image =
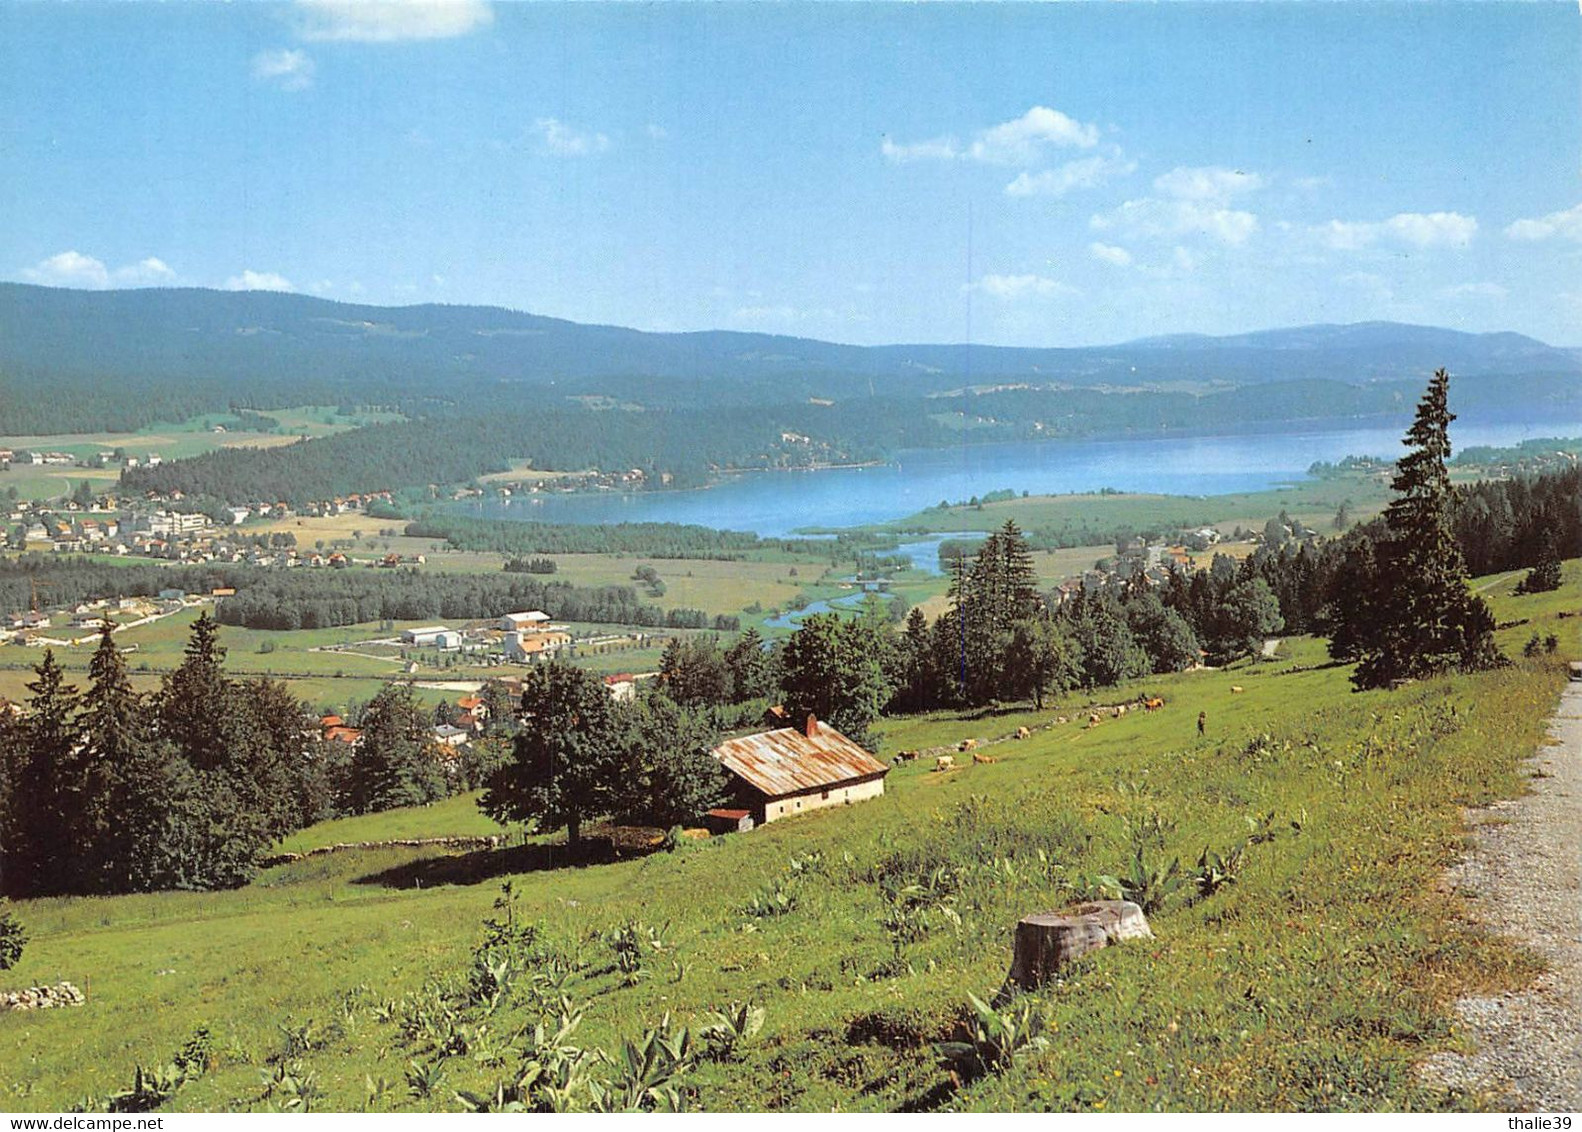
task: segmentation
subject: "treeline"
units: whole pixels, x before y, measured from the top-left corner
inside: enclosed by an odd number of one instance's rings
[[[1543,551],[1546,540],[1561,559],[1582,555],[1582,467],[1499,481],[1481,481],[1455,490],[1450,511],[1454,535],[1471,573],[1476,575],[1533,566]]]
[[[480,518],[448,514],[433,514],[409,523],[404,530],[408,537],[442,540],[457,550],[499,553],[516,557],[539,554],[608,553],[658,558],[737,560],[765,544],[751,532],[719,530],[697,525],[653,522],[605,524],[556,524]]]
[[[704,485],[719,469],[796,467],[822,460],[844,461],[877,457],[884,449],[858,421],[824,406],[791,405],[760,408],[606,410],[578,407],[503,407],[486,415],[433,411],[418,419],[382,424],[275,448],[230,448],[123,472],[122,485],[128,491],[215,497],[234,503],[286,501],[295,504],[363,491],[470,482],[485,474],[507,471],[514,460],[529,459],[545,470],[642,470],[650,483],[682,488]],[[815,436],[821,446],[812,448],[783,440],[786,431]]]
[[[860,531],[839,533],[830,537],[766,539],[749,532],[714,529],[698,525],[657,522],[598,524],[563,524],[484,518],[447,512],[431,512],[409,523],[404,532],[411,537],[444,540],[452,549],[520,556],[536,554],[611,553],[658,559],[743,560],[750,551],[775,551],[841,560],[895,546],[894,535]]]
[[[565,582],[543,582],[528,574],[442,574],[407,569],[391,571],[253,571],[244,588],[220,602],[217,617],[224,624],[276,631],[331,628],[364,622],[388,620],[458,621],[492,618],[527,609],[540,609],[559,620],[661,627],[733,630],[739,626],[733,617],[712,617],[696,609],[663,609],[642,602],[631,586],[578,587]]]
[[[0,712],[0,892],[11,897],[236,887],[250,880],[262,855],[281,837],[325,818],[423,803],[478,784],[504,758],[505,740],[485,734],[461,753],[440,749],[432,737],[433,719],[405,686],[389,686],[357,714],[363,736],[356,746],[321,739],[318,719],[281,684],[267,679],[233,680],[226,676],[215,623],[205,615],[195,622],[181,663],[151,696],[135,692],[108,627],[90,663],[86,689],[69,684],[50,650],[36,668],[25,713]]]
[[[175,589],[196,593],[209,593],[213,588],[242,586],[259,571],[235,565],[172,566],[153,563],[108,564],[73,555],[28,553],[14,558],[0,558],[0,614],[31,609],[35,582],[41,604],[53,607],[106,598],[156,595],[163,590]]]
[[[1038,589],[1027,541],[1010,520],[987,539],[969,565],[965,556],[955,559],[950,588],[951,608],[930,626],[919,610],[913,610],[900,637],[880,655],[888,657],[892,710],[918,711],[944,706],[974,706],[1002,699],[1030,698],[1040,706],[1045,698],[1078,687],[1095,689],[1147,674],[1182,671],[1206,657],[1219,664],[1256,652],[1267,633],[1280,631],[1284,624],[1275,592],[1253,568],[1239,573],[1229,559],[1217,558],[1213,569],[1190,579],[1173,572],[1171,585],[1159,594],[1139,574],[1121,588],[1082,592],[1056,607]]]

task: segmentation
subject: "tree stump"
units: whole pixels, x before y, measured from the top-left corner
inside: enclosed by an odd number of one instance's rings
[[[1083,955],[1127,939],[1153,937],[1141,907],[1129,901],[1099,901],[1081,904],[1063,911],[1032,914],[1022,919],[1016,927],[1013,960],[1007,981],[1027,991],[1043,984],[1061,967]]]

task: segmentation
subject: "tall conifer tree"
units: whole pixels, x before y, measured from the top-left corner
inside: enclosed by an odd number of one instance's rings
[[[1492,640],[1494,621],[1485,604],[1468,589],[1465,562],[1451,530],[1452,493],[1446,464],[1450,455],[1448,427],[1455,418],[1448,408],[1448,373],[1442,369],[1433,376],[1403,442],[1411,450],[1398,463],[1392,487],[1396,495],[1385,511],[1386,537],[1378,546],[1374,589],[1365,605],[1372,608],[1366,624],[1353,624],[1350,634],[1360,661],[1352,681],[1360,688],[1388,686],[1397,681],[1423,677],[1457,667],[1468,670],[1492,666],[1502,660]]]

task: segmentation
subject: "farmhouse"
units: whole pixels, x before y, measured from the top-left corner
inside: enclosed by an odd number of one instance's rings
[[[518,661],[535,659],[540,656],[550,655],[570,645],[572,640],[570,634],[562,631],[530,632],[513,632],[506,633],[504,643],[505,653],[509,659]]]
[[[748,810],[756,825],[827,806],[848,804],[882,795],[888,767],[844,735],[810,715],[803,726],[776,729],[722,742],[712,753],[732,775],[733,806]]]
[[[544,627],[551,620],[548,614],[541,611],[527,611],[504,614],[499,621],[499,628],[504,631],[530,632]]]
[[[436,644],[441,636],[453,632],[445,626],[429,626],[403,630],[400,635],[400,643],[421,646],[430,646]]]

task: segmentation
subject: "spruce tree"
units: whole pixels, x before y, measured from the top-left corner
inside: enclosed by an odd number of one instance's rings
[[[106,621],[89,667],[89,685],[83,696],[78,721],[84,765],[83,823],[79,847],[87,889],[98,892],[124,892],[155,887],[159,882],[160,834],[164,824],[167,748],[153,738],[150,715],[141,698],[131,687],[121,655],[113,639],[114,625]]]
[[[172,741],[196,770],[206,771],[225,765],[227,753],[222,738],[222,722],[227,710],[230,685],[221,668],[226,650],[218,644],[218,626],[205,609],[193,623],[181,664],[165,677],[159,697],[159,721],[161,734]]]
[[[1491,636],[1495,623],[1485,604],[1468,589],[1465,564],[1451,526],[1452,493],[1447,468],[1450,451],[1448,427],[1455,418],[1448,408],[1448,373],[1442,369],[1433,376],[1403,442],[1411,450],[1398,463],[1392,486],[1396,495],[1384,512],[1387,533],[1378,548],[1370,623],[1357,627],[1359,664],[1352,678],[1358,688],[1378,688],[1456,668],[1470,671],[1502,662]]]
[[[6,832],[7,856],[5,881],[10,895],[50,895],[82,891],[76,847],[83,824],[84,781],[74,721],[77,703],[76,687],[67,684],[51,649],[34,669],[36,678],[26,685],[32,694],[29,703],[30,710],[21,727],[21,751],[11,783],[12,805]]]
[[[1516,592],[1522,594],[1548,592],[1558,589],[1562,582],[1561,564],[1556,551],[1553,535],[1546,528],[1540,537],[1538,557],[1534,566],[1518,585]]]
[[[445,795],[445,779],[430,741],[431,722],[427,712],[415,701],[410,687],[404,684],[387,684],[369,704],[361,720],[361,737],[352,757],[344,805],[350,812],[362,814],[429,802]]]

